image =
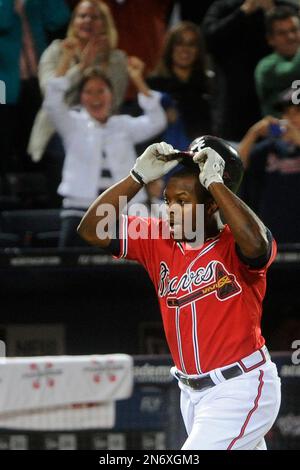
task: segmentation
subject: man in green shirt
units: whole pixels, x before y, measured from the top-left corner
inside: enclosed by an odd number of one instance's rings
[[[262,113],[264,115],[279,116],[275,106],[282,91],[291,87],[293,81],[300,78],[300,20],[294,10],[287,7],[279,7],[272,10],[266,17],[266,25],[267,39],[274,52],[261,60],[258,64],[255,71],[256,90],[260,101]]]

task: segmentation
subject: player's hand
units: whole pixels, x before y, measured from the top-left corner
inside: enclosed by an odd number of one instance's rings
[[[150,145],[140,157],[138,157],[134,166],[130,173],[135,181],[146,184],[163,176],[176,167],[182,158],[176,158],[176,153],[179,152],[172,147],[173,146],[163,142]]]
[[[193,158],[194,162],[199,165],[200,173],[199,178],[202,185],[208,190],[211,183],[216,182],[223,183],[223,174],[225,166],[225,162],[223,159],[216,151],[209,147],[207,147],[196,153]]]

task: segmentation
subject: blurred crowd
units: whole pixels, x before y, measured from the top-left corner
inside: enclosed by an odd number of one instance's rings
[[[84,244],[76,234],[76,226],[91,202],[108,187],[129,173],[138,154],[151,142],[164,140],[179,150],[186,150],[195,137],[205,134],[217,135],[233,143],[239,151],[245,167],[245,177],[239,194],[258,213],[280,243],[300,243],[299,187],[300,183],[300,8],[299,0],[204,0],[200,2],[163,0],[0,0],[0,79],[6,87],[6,104],[0,104],[0,245],[5,246],[24,245],[24,241],[1,236],[9,231],[5,224],[9,213],[23,211],[24,217],[33,211],[56,209],[60,218],[59,247],[70,247]],[[152,202],[160,202],[165,181],[156,181],[147,186],[136,199],[149,208]]]

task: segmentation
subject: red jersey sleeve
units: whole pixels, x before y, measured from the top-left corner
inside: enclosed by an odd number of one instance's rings
[[[120,222],[119,232],[120,244],[120,255],[114,258],[124,258],[137,261],[146,268],[152,257],[153,245],[152,233],[153,219],[132,216],[122,215]]]

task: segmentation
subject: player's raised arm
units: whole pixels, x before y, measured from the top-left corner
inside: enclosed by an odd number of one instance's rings
[[[242,254],[247,258],[258,258],[267,254],[269,249],[269,243],[266,228],[263,223],[253,211],[223,183],[223,174],[225,166],[224,160],[216,151],[209,147],[207,147],[197,152],[193,158],[194,162],[198,164],[200,169],[200,173],[199,178],[201,183],[211,194],[219,208],[231,230],[235,240]]]
[[[77,229],[79,235],[89,243],[106,249],[109,246],[112,236],[108,228],[116,224],[116,220],[119,218],[120,206],[120,196],[126,196],[128,201],[129,201],[138,193],[142,186],[141,184],[137,182],[130,176],[129,176],[109,188],[99,196],[89,208],[82,219]],[[107,219],[107,233],[103,233],[103,237],[99,236],[99,230],[96,229],[98,225],[105,216]],[[110,213],[107,211],[101,211],[101,205],[104,209],[108,203],[112,209]]]
[[[137,160],[129,176],[114,185],[101,194],[90,207],[84,216],[77,230],[81,237],[91,244],[106,248],[110,245],[112,234],[109,228],[116,224],[123,209],[124,196],[128,202],[136,195],[143,185],[160,178],[174,168],[179,163],[180,158],[169,161],[168,156],[173,155],[177,151],[170,145],[163,142],[150,145],[145,151]],[[108,230],[98,231],[97,226],[104,218]]]

